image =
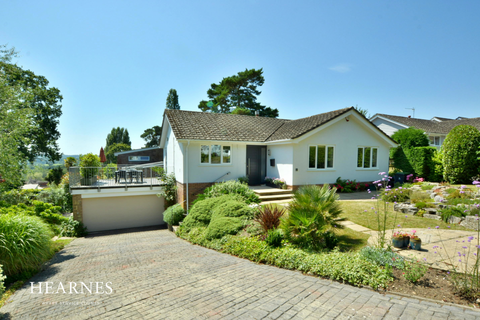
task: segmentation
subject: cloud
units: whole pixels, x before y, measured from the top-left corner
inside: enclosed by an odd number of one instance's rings
[[[330,70],[341,73],[346,73],[350,71],[351,71],[351,66],[349,64],[341,63],[343,64],[338,64],[329,68],[329,70]]]

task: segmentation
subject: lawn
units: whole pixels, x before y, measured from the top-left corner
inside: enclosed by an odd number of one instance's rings
[[[374,230],[379,231],[378,222],[377,223],[378,216],[374,211],[379,211],[383,220],[383,211],[384,205],[383,201],[371,200],[373,201],[341,201],[341,206],[343,210],[341,217],[360,225]],[[393,204],[388,204],[387,209],[387,219],[386,223],[387,229],[397,228],[399,224],[403,228],[433,228],[437,226],[445,229],[448,227],[453,230],[470,230],[458,225],[448,224],[440,220],[436,220],[404,214],[393,210]],[[379,205],[380,210],[376,210]]]

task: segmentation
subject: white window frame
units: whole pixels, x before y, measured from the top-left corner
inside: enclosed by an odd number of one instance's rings
[[[232,157],[233,149],[232,145],[215,143],[210,143],[212,144],[201,144],[200,146],[200,150],[199,155],[200,153],[200,160],[199,158],[200,165],[207,166],[218,166],[222,165],[225,166],[232,165],[233,159]],[[212,150],[212,146],[220,146],[220,163],[212,163],[211,160]],[[209,153],[208,162],[203,162],[202,164],[202,146],[208,146],[209,148]],[[223,156],[223,152],[225,147],[229,147],[230,149],[230,162],[224,162]]]
[[[140,156],[136,155],[138,156],[128,156],[128,161],[131,162],[141,162],[150,161],[150,156]],[[148,158],[147,160],[143,159],[134,159],[137,158],[141,158],[143,157]]]
[[[332,145],[320,144],[318,145],[309,145],[307,151],[307,157],[308,161],[307,165],[307,169],[313,171],[322,171],[335,170],[335,161],[336,157],[335,150],[335,145]],[[318,163],[317,162],[318,151],[318,147],[325,147],[325,168],[317,168]],[[315,167],[310,167],[310,149],[311,147],[315,147]],[[333,148],[333,162],[332,167],[328,167],[328,148]]]
[[[430,141],[430,145],[437,146],[441,146],[441,136],[430,136],[431,140],[432,140],[433,140],[433,144],[432,141]],[[436,140],[438,139],[438,143],[435,142],[437,142]]]
[[[356,166],[357,170],[367,170],[378,169],[379,165],[379,160],[378,162],[379,156],[379,147],[377,146],[358,146],[356,150]],[[370,148],[370,160],[369,167],[365,167],[365,148]],[[362,167],[358,166],[359,159],[358,156],[358,151],[361,147],[362,149]],[[372,166],[373,158],[373,150],[376,149],[376,166]]]

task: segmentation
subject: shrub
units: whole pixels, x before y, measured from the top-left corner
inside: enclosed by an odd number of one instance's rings
[[[89,153],[85,155],[80,155],[80,164],[79,162],[81,176],[85,178],[90,178],[97,175],[98,171],[98,167],[102,167],[101,166],[100,158],[96,155],[92,153]]]
[[[440,150],[436,150],[433,156],[432,161],[433,167],[430,172],[430,176],[428,178],[429,181],[434,182],[440,182],[444,180],[443,175],[444,170],[443,161],[443,153],[441,148]]]
[[[217,217],[211,221],[207,228],[206,233],[206,238],[210,240],[213,239],[217,239],[221,238],[226,235],[234,235],[238,233],[244,226],[244,220],[240,218],[232,217]]]
[[[469,199],[459,198],[451,198],[453,199],[448,199],[446,203],[448,205],[456,206],[459,204],[474,204],[479,201],[477,199],[477,201]]]
[[[447,199],[470,199],[472,196],[470,190],[466,190],[462,189],[463,190],[455,189],[454,190],[454,191],[449,193],[449,194],[447,197]]]
[[[49,183],[58,185],[60,182],[63,175],[63,170],[61,167],[51,168],[50,170],[45,178]]]
[[[389,202],[404,202],[410,198],[410,194],[411,192],[410,190],[403,187],[399,187],[387,191],[385,190],[381,192],[382,198],[382,200]]]
[[[423,183],[425,184],[422,184],[421,188],[426,191],[427,190],[431,190],[435,187],[434,186],[433,184]]]
[[[401,129],[397,131],[392,135],[392,139],[398,142],[404,150],[409,150],[416,147],[429,147],[429,139],[425,134],[423,130],[417,129],[413,127],[410,127],[405,129]]]
[[[212,220],[216,219],[220,217],[232,217],[241,218],[245,220],[249,220],[253,218],[254,214],[254,209],[250,207],[243,202],[238,201],[234,200],[230,200],[225,202],[217,204],[215,208],[212,210],[212,214],[211,219]]]
[[[185,211],[180,204],[176,204],[176,205],[171,206],[164,212],[163,216],[163,220],[170,225],[178,225],[184,218]]]
[[[190,210],[190,211],[184,220],[181,227],[186,229],[187,231],[195,227],[206,227],[210,222],[212,214],[212,211],[217,205],[228,201],[238,199],[234,196],[225,195],[220,197],[206,199],[195,203]]]
[[[219,183],[205,189],[203,193],[198,195],[197,199],[195,200],[194,205],[197,201],[201,201],[208,198],[212,198],[220,196],[230,194],[228,195],[235,194],[241,196],[246,204],[256,203],[260,203],[260,200],[253,190],[250,189],[247,185],[236,180],[231,180],[225,182]]]
[[[435,205],[431,203],[421,202],[416,202],[415,205],[419,210],[422,210],[426,208],[435,208]]]
[[[427,193],[420,191],[411,191],[409,197],[412,203],[423,202],[429,202],[431,198],[430,197]]]
[[[451,206],[453,207],[448,207],[440,210],[441,213],[441,217],[443,221],[448,222],[448,219],[452,216],[460,217],[464,217],[467,216],[468,208],[464,206]]]
[[[240,177],[237,179],[240,183],[247,184],[248,186],[249,178],[248,176],[241,176],[243,177]]]
[[[2,296],[5,291],[4,281],[6,278],[7,277],[3,275],[2,265],[0,265],[0,297]]]
[[[280,247],[282,243],[283,238],[283,234],[281,230],[279,229],[272,229],[268,230],[265,240],[265,241],[269,246],[274,247]]]
[[[61,223],[60,230],[59,235],[60,233],[60,237],[82,237],[86,235],[87,233],[87,229],[83,224],[82,222],[77,221],[72,218],[74,217],[69,217],[69,218]]]
[[[345,179],[341,179],[341,177],[338,177],[336,181],[336,185],[335,186],[339,192],[352,193],[350,192],[358,191],[361,189],[361,185],[354,180]]]
[[[0,262],[3,266],[4,271],[7,276],[19,273],[25,271],[37,268],[49,255],[51,250],[50,243],[51,233],[47,225],[38,217],[23,215],[8,215],[0,215]]]
[[[325,185],[321,188],[317,186],[312,185],[301,187],[294,195],[293,200],[289,205],[289,215],[281,219],[281,226],[288,241],[299,246],[317,250],[325,247],[325,240],[324,233],[337,223],[338,216],[342,213],[338,201],[339,196],[336,193],[336,188],[330,189],[329,185]]]
[[[470,183],[472,177],[478,175],[479,171],[480,163],[477,157],[476,153],[480,146],[480,131],[475,127],[468,125],[459,125],[452,129],[446,137],[442,147],[443,148],[444,178],[451,183]]]
[[[164,174],[166,173],[162,170],[157,170],[157,172],[160,172],[160,176],[162,181],[162,189],[157,196],[159,197],[163,197],[165,200],[165,207],[167,208],[176,203],[176,195],[177,191],[176,180],[174,173],[168,174]]]
[[[419,177],[427,179],[431,176],[434,169],[434,165],[433,158],[437,149],[434,147],[416,147],[411,149],[407,155],[407,157],[411,164],[414,172]]]
[[[265,233],[272,229],[277,229],[280,224],[280,219],[284,214],[286,210],[285,208],[274,205],[267,205],[262,208],[259,208],[256,216],[254,220],[259,223]]]
[[[371,262],[381,266],[385,266],[388,265],[392,267],[395,267],[399,269],[404,269],[404,258],[398,254],[386,249],[382,248],[377,248],[368,246],[360,249],[360,256],[364,259]]]

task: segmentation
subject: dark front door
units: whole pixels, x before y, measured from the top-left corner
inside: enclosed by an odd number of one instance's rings
[[[259,185],[264,183],[266,174],[266,153],[267,151],[266,146],[251,146],[247,145],[247,157],[246,161],[247,161],[246,165],[247,175],[249,179],[249,185]]]

